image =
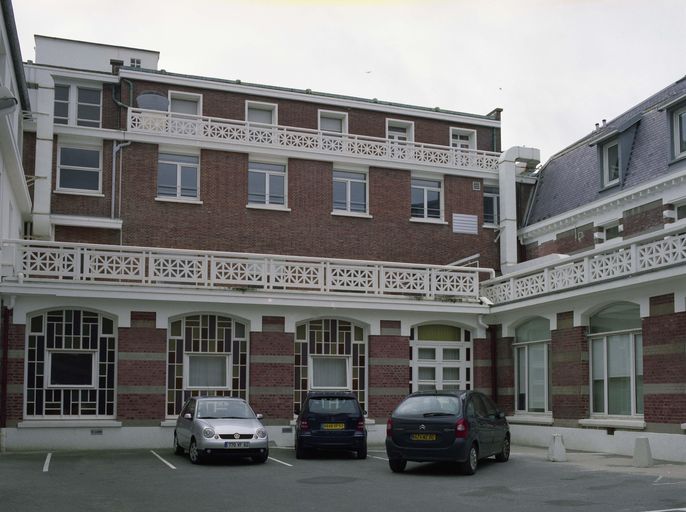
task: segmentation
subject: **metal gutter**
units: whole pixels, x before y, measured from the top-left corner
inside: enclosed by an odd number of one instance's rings
[[[18,88],[19,101],[20,101],[22,110],[27,111],[31,111],[27,85],[25,79],[20,47],[11,0],[0,0],[3,16],[8,38],[13,65],[14,73]]]

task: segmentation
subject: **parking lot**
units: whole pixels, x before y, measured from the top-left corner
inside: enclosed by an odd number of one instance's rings
[[[405,474],[395,474],[390,471],[382,446],[371,446],[367,460],[356,460],[352,454],[321,454],[305,460],[297,460],[292,449],[271,448],[270,459],[264,464],[254,464],[247,460],[217,460],[201,466],[192,465],[186,457],[174,456],[172,449],[153,450],[34,453],[0,453],[0,510],[9,512],[36,511],[175,511],[185,510],[285,511],[450,510],[500,510],[517,511],[548,510],[621,511],[686,510],[686,467],[667,463],[643,471],[631,468],[631,459],[571,454],[569,463],[553,463],[545,461],[545,450],[514,447],[510,461],[503,464],[490,460],[482,461],[475,476],[463,476],[451,465],[409,463]]]

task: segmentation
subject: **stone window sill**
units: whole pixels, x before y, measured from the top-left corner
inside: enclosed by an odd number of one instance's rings
[[[507,421],[512,424],[539,425],[553,425],[554,421],[552,415],[543,414],[539,415],[529,414],[515,414],[515,415],[507,417]]]
[[[643,430],[646,428],[646,424],[643,419],[637,418],[624,419],[607,417],[608,418],[597,418],[583,419],[579,420],[579,425],[587,427],[613,428],[639,430]]]
[[[17,428],[62,428],[118,428],[122,426],[121,421],[111,420],[91,420],[87,419],[79,420],[70,419],[60,420],[49,420],[26,420],[18,423]]]
[[[176,419],[169,419],[162,421],[160,424],[161,427],[175,427],[176,425]]]

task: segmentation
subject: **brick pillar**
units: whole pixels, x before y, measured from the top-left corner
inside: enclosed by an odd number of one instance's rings
[[[118,328],[117,403],[117,418],[129,424],[157,424],[166,417],[166,387],[167,333],[166,329],[156,329],[156,312],[141,312],[131,311],[131,328]]]
[[[8,377],[8,391],[6,409],[7,414],[6,418],[8,427],[15,426],[24,416],[23,405],[24,381],[24,363],[26,339],[26,325],[13,324],[10,316],[9,330],[8,365],[7,369]]]
[[[264,414],[266,423],[275,423],[291,420],[293,416],[294,342],[294,334],[284,332],[285,321],[283,317],[266,317],[262,318],[263,332],[251,332],[249,366],[250,374],[249,391],[250,403],[255,412]]]
[[[588,340],[586,336],[586,326],[573,327],[573,312],[566,312],[557,314],[557,321],[558,329],[551,331],[551,339],[552,405],[555,421],[576,420],[589,417],[589,361]]]
[[[650,316],[643,319],[642,325],[643,337],[644,399],[644,418],[647,423],[658,424],[675,424],[676,431],[681,432],[679,426],[686,419],[686,312],[674,313],[674,294],[650,298]]]
[[[508,415],[514,414],[514,355],[512,345],[514,341],[514,337],[496,337],[496,352],[497,356],[496,360],[497,392],[497,396],[492,396],[497,402],[500,408]]]
[[[409,392],[410,369],[409,360],[409,337],[400,335],[400,322],[381,320],[381,335],[369,336],[369,358],[368,365],[369,379],[368,394],[369,398],[367,406],[369,417],[379,420],[388,416],[396,406]]]
[[[493,396],[494,372],[493,363],[494,349],[492,341],[492,332],[496,336],[500,336],[501,328],[500,324],[488,327],[485,338],[477,338],[473,339],[473,350],[472,359],[473,367],[472,374],[472,388],[476,390],[480,391],[489,396]]]

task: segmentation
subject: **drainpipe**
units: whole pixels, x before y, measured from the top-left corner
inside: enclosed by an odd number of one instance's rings
[[[116,158],[117,154],[122,148],[130,145],[131,141],[120,143],[113,145],[112,166],[112,179],[111,188],[112,192],[111,211],[111,218],[114,219],[115,217],[115,210],[116,188]],[[121,190],[120,195],[121,197]]]
[[[509,149],[500,156],[498,167],[499,175],[500,207],[501,219],[499,228],[500,240],[500,259],[501,271],[504,275],[518,263],[517,228],[516,179],[517,171],[517,163],[524,163],[527,168],[532,168],[540,162],[540,150],[533,148],[519,147],[515,146]]]
[[[124,103],[120,100],[116,98],[115,91],[116,87],[112,86],[112,99],[114,103],[120,107],[128,110],[131,106]],[[121,79],[121,82],[126,82],[129,87],[129,99],[131,100],[133,97],[133,90],[134,86],[132,81],[127,79]],[[121,115],[117,116],[118,129],[121,129]]]
[[[3,304],[1,310],[1,330],[0,337],[2,348],[2,357],[0,379],[0,428],[5,428],[7,420],[8,385],[8,362],[9,340],[10,309]]]

